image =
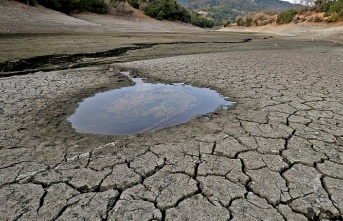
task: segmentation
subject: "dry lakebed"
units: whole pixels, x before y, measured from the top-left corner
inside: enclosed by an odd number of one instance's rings
[[[249,33],[236,33],[192,30],[188,33],[183,32],[161,33],[106,33],[97,35],[93,33],[17,34],[1,34],[2,50],[0,80],[0,220],[92,220],[173,221],[268,220],[273,221],[342,220],[343,205],[343,49],[341,44],[320,39],[275,36]],[[233,103],[227,108],[219,108],[204,114],[196,115],[186,122],[151,131],[147,130],[124,135],[118,135],[76,132],[68,120],[83,100],[111,90],[130,87],[136,84],[122,71],[128,71],[148,84],[170,84],[176,83],[214,90]],[[152,112],[158,115],[160,110],[168,117],[173,116],[175,106],[187,109],[187,101],[197,102],[189,95],[180,94],[173,99],[172,106],[154,107]],[[148,98],[144,93],[136,92],[129,97],[137,107]],[[73,39],[75,44],[61,49],[63,44]],[[29,44],[38,40],[37,47],[30,49]],[[57,38],[55,48],[47,43]],[[119,100],[115,104],[131,106]],[[133,118],[130,112],[121,118]],[[168,89],[165,93],[167,97],[173,93]],[[138,124],[134,119],[127,126]],[[14,50],[14,45],[25,50]],[[113,112],[119,107],[113,105]]]

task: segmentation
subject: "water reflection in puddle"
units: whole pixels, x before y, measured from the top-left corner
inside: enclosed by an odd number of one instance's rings
[[[92,97],[86,99],[80,103],[74,114],[69,117],[68,121],[72,123],[72,127],[78,132],[102,134],[116,134],[118,135],[131,134],[146,130],[153,131],[160,128],[185,122],[189,120],[196,115],[201,115],[212,112],[218,108],[226,109],[233,103],[226,100],[219,94],[215,91],[207,88],[199,88],[180,83],[176,84],[160,84],[144,83],[141,78],[131,78],[136,84],[133,86],[112,90],[107,92],[99,93]],[[207,122],[209,117],[205,116],[203,117]],[[126,72],[122,74],[129,75]]]

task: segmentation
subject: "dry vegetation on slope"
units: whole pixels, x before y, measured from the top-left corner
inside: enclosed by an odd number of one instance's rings
[[[163,21],[152,19],[140,12],[127,5],[125,6],[134,13],[123,15],[116,13],[115,10],[110,10],[110,13],[105,15],[99,15],[92,13],[85,13],[75,14],[73,17],[41,6],[35,7],[25,5],[25,4],[13,1],[2,1],[0,5],[0,33],[40,33],[81,32],[107,32],[130,31],[139,31],[160,32],[181,31],[186,32],[192,30],[199,30],[198,28],[177,22]]]

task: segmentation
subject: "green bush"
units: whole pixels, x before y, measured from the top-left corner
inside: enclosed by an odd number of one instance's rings
[[[231,21],[229,20],[223,20],[223,27],[228,27],[226,26],[230,25]]]
[[[104,0],[80,0],[80,8],[89,11],[94,12],[99,14],[103,14],[107,13],[108,9],[108,5],[106,4]]]
[[[245,24],[245,22],[243,18],[241,17],[237,17],[236,22],[237,26],[244,26]]]
[[[286,24],[292,22],[294,18],[297,13],[298,12],[294,9],[290,9],[286,10],[278,14],[277,18],[276,23],[281,24]]]
[[[52,9],[66,13],[68,13],[75,10],[79,10],[81,11],[85,10],[97,13],[107,13],[108,9],[108,5],[105,2],[105,0],[29,0],[30,5],[31,4],[39,4]],[[25,3],[27,3],[27,0],[18,0]]]
[[[332,13],[328,20],[328,22],[337,22],[339,19],[339,14],[337,12],[333,12],[335,13]]]
[[[128,3],[133,7],[137,9],[139,8],[139,4],[138,0],[128,0]]]
[[[45,7],[60,11],[64,11],[63,10],[62,2],[59,0],[36,0],[40,3],[39,4],[46,6]]]
[[[143,9],[145,14],[151,17],[161,20],[178,20],[187,23],[191,22],[192,20],[190,12],[179,4],[179,3],[174,0],[151,0],[148,5]]]
[[[253,22],[253,18],[247,17],[249,18],[246,18],[245,26],[248,26],[246,27],[251,26],[252,26]]]
[[[339,13],[343,10],[343,1],[336,1],[338,2],[334,2],[331,6],[330,5],[329,12],[334,13],[334,12]]]
[[[329,12],[324,12],[324,15],[322,16],[327,17],[331,15],[331,13]]]
[[[315,6],[318,11],[324,12],[324,17],[325,17],[329,16],[328,21],[331,22],[335,22],[339,20],[339,18],[343,18],[343,0],[318,0],[315,2]]]
[[[343,19],[343,0],[318,0],[315,2],[315,6],[317,10],[318,11],[325,12],[324,14],[325,18],[327,16],[331,16],[331,14],[337,12],[339,17],[342,17]],[[335,20],[335,16],[338,16],[335,13],[332,18]],[[329,18],[329,20],[333,20],[331,19]]]
[[[144,8],[144,13],[149,16],[161,20],[165,19],[170,20],[179,20],[184,15],[181,15],[181,9],[180,11],[181,6],[174,0],[152,0],[148,6]]]
[[[190,23],[191,21],[191,14],[186,8],[182,7],[179,10],[179,12],[180,16],[181,16],[179,20],[185,23]]]
[[[331,5],[333,5],[334,2],[332,1],[330,1],[326,3],[322,6],[322,11],[325,12],[329,12]]]
[[[191,24],[199,27],[206,28],[212,28],[214,25],[214,21],[206,18],[200,15],[199,15],[195,12],[191,12]]]

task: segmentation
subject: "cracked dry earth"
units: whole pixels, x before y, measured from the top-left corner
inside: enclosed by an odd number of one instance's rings
[[[326,43],[325,48],[316,43],[302,47],[287,49],[281,46],[270,49],[179,56],[118,64],[118,69],[110,73],[107,67],[94,67],[8,77],[0,79],[1,101],[0,136],[0,220],[184,220],[280,220],[291,221],[314,220],[342,220],[343,208],[343,67],[341,46]],[[163,129],[153,133],[145,133],[129,136],[100,137],[74,133],[64,120],[68,115],[58,112],[67,100],[62,98],[71,96],[88,87],[99,88],[109,83],[114,84],[124,81],[119,75],[119,68],[129,70],[135,69],[149,79],[167,82],[183,82],[198,86],[210,87],[237,102],[230,110],[219,110],[209,115],[209,122],[197,117],[184,124]],[[62,117],[60,121],[46,119]],[[47,115],[52,111],[58,111],[53,115]],[[90,140],[100,141],[91,144]]]

